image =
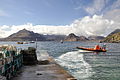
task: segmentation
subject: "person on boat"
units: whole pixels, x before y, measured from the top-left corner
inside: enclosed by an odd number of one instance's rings
[[[101,47],[99,45],[95,45],[95,48],[93,49],[97,50],[101,50]]]
[[[102,49],[106,49],[106,44],[104,43],[102,47]]]

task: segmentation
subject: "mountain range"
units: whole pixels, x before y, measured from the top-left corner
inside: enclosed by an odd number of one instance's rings
[[[6,38],[3,39],[6,41],[36,41],[34,40],[38,39],[38,41],[42,41],[46,40],[44,36],[42,34],[34,33],[33,31],[29,31],[25,29],[19,31],[18,32],[11,35]]]
[[[7,37],[2,39],[0,39],[2,41],[35,41],[37,39],[39,41],[62,41],[60,40],[67,41],[88,41],[89,39],[84,36],[77,36],[73,33],[69,34],[68,36],[64,35],[45,35],[32,32],[34,31],[30,31],[28,30],[24,29],[19,31],[15,33],[14,33]]]
[[[37,39],[39,41],[62,41],[60,40],[67,41],[94,41],[109,42],[120,42],[120,29],[117,29],[109,34],[107,37],[99,36],[91,36],[87,37],[83,36],[77,36],[73,33],[69,34],[68,36],[64,35],[45,35],[37,33],[32,32],[34,31],[30,31],[28,30],[24,29],[19,31],[15,33],[14,33],[9,36],[5,38],[0,39],[0,41],[35,41]]]
[[[1,38],[0,40],[3,41],[36,41],[37,38],[37,41],[56,41],[54,40],[58,41],[59,39],[59,41],[64,39],[65,37],[65,35],[45,35],[32,32],[34,31],[30,31],[25,29],[19,31],[15,33],[14,33],[9,36],[5,38]]]

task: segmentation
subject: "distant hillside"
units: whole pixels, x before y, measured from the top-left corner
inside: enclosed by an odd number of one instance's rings
[[[79,36],[78,42],[79,41],[87,41],[89,39],[84,36]]]
[[[104,42],[115,43],[120,43],[120,29],[117,29],[112,32],[103,40],[100,42]]]
[[[65,40],[63,39],[67,36],[63,35],[44,35],[44,37],[45,37],[47,41],[58,41]]]
[[[106,42],[115,43],[120,43],[120,32],[116,33],[115,33],[107,36],[102,42]]]
[[[19,31],[18,32],[13,34],[8,37],[3,39],[5,41],[35,41],[37,39],[39,41],[41,41],[46,40],[44,36],[40,34],[36,33],[32,32],[34,31],[29,31],[25,29]]]
[[[74,35],[76,34],[73,33],[69,34],[69,35],[65,37],[64,41],[84,41],[89,40],[84,36],[79,36],[81,37]]]
[[[88,39],[91,40],[101,40],[105,38],[106,37],[100,36],[89,36]]]
[[[116,33],[120,32],[120,29],[117,29],[115,30],[108,35],[109,36]]]

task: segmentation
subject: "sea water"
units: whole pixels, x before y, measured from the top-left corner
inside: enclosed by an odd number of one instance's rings
[[[96,44],[103,45],[102,43],[84,42],[65,42],[63,43],[51,41],[49,42],[37,42],[37,50],[38,54],[40,54],[39,52],[43,51],[47,51],[48,52],[50,56],[54,57],[57,63],[59,64],[65,69],[72,75],[79,80],[120,80],[120,43],[107,43],[107,52],[102,52],[98,53],[85,51],[77,49],[75,48],[78,46],[90,47],[94,47]],[[16,42],[0,42],[0,44],[10,44],[15,45],[20,48],[26,48],[30,46],[32,47],[36,47],[36,44],[32,43],[33,44],[16,44]]]

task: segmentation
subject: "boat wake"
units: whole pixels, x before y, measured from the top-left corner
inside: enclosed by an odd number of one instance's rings
[[[66,69],[75,77],[77,77],[75,78],[82,80],[80,79],[85,79],[83,80],[90,78],[88,77],[92,76],[93,72],[91,67],[84,59],[84,58],[83,54],[78,54],[81,52],[77,51],[72,51],[74,52],[68,52],[60,56],[56,59],[57,62]]]
[[[93,51],[81,50],[77,51],[81,53],[86,53],[93,52]]]

